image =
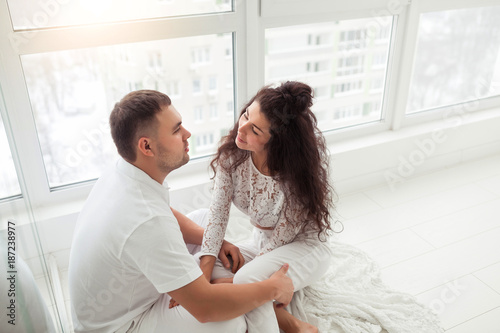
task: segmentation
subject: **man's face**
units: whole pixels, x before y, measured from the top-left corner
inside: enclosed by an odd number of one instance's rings
[[[187,140],[192,134],[182,126],[182,118],[173,105],[171,105],[163,108],[161,112],[156,115],[158,120],[158,128],[154,142],[157,166],[162,172],[169,173],[174,170],[187,163],[190,158],[188,154],[189,150]]]

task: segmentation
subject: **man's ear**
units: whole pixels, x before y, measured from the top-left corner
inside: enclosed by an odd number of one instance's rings
[[[142,137],[138,140],[137,145],[137,154],[142,154],[146,156],[151,157],[155,155],[151,149],[151,141],[149,138],[145,137]]]

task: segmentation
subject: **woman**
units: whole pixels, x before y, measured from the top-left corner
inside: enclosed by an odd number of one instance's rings
[[[333,203],[332,199],[333,191],[329,183],[328,158],[324,139],[317,127],[316,119],[310,108],[312,104],[312,90],[308,85],[298,82],[286,82],[276,88],[264,87],[243,108],[238,121],[228,135],[224,137],[211,166],[214,172],[214,190],[209,216],[209,223],[205,231],[200,255],[200,265],[205,275],[209,280],[218,282],[233,278],[233,283],[245,283],[259,281],[270,275],[273,268],[285,263],[290,263],[289,274],[297,291],[311,283],[326,271],[331,253],[326,241],[332,228],[330,220]],[[231,258],[233,262],[232,272],[223,268],[220,262],[216,264],[216,258],[225,235],[231,203],[249,216],[254,229],[254,239],[239,246],[241,255]],[[280,307],[267,304],[246,315],[249,333],[258,332],[279,332],[278,325],[286,332],[315,332],[316,328],[293,317]]]

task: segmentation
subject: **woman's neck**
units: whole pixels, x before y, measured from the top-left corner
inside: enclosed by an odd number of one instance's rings
[[[269,176],[271,175],[269,170],[267,167],[267,158],[266,154],[258,154],[254,152],[251,152],[251,155],[252,161],[256,168],[263,174]]]

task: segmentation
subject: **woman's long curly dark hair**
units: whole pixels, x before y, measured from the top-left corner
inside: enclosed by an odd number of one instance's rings
[[[265,147],[267,151],[267,157],[266,166],[273,177],[281,182],[287,196],[286,205],[292,203],[288,195],[293,195],[293,202],[302,205],[304,209],[304,221],[299,221],[302,231],[311,226],[318,231],[319,238],[333,229],[331,222],[331,213],[334,207],[333,199],[334,191],[329,182],[329,155],[327,151],[325,140],[317,126],[317,120],[311,109],[313,96],[311,87],[301,82],[288,81],[275,88],[268,86],[264,87],[245,105],[240,113],[240,117],[251,104],[255,101],[259,103],[261,111],[270,123],[270,132],[271,136]],[[237,147],[235,142],[238,132],[238,120],[229,134],[221,139],[221,144],[215,156],[210,165],[215,175],[217,166],[222,166],[221,160],[227,161],[228,157],[232,156],[232,163],[227,171],[231,173],[250,156],[249,152],[244,151]]]

